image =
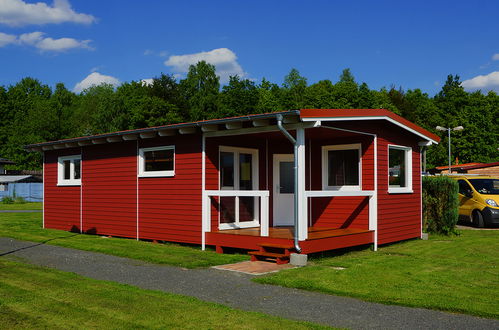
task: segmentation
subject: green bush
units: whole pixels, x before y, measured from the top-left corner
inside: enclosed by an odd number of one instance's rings
[[[14,203],[19,204],[25,204],[26,202],[25,198],[24,198],[20,196],[14,198]]]
[[[5,204],[12,204],[14,203],[14,199],[12,197],[8,196],[4,196],[1,200],[2,203]]]
[[[436,233],[448,235],[456,232],[455,227],[458,220],[458,186],[457,181],[445,176],[438,176],[434,177],[423,177],[423,230],[430,233]]]

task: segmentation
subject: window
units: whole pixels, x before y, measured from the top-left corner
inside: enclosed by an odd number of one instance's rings
[[[139,177],[171,177],[175,175],[174,171],[175,151],[174,146],[162,146],[160,147],[143,148],[139,149]]]
[[[412,148],[408,147],[390,145],[388,148],[388,157],[389,167],[388,172],[389,186],[388,193],[412,193]]]
[[[459,194],[464,195],[465,195],[470,192],[472,192],[472,189],[468,183],[464,180],[458,180],[459,190]]]
[[[361,144],[346,144],[344,145],[334,145],[322,147],[322,167],[323,171],[322,175],[323,187],[324,190],[361,190]]]
[[[219,159],[220,189],[225,190],[258,190],[258,174],[257,170],[258,158],[258,150],[254,149],[227,147],[220,147]],[[220,229],[225,229],[255,227],[259,225],[258,214],[258,207],[257,198],[253,197],[220,197]]]
[[[8,191],[8,184],[6,183],[0,183],[0,192],[1,190],[3,192]]]
[[[58,157],[58,185],[60,186],[69,185],[67,186],[77,185],[81,185],[81,155],[73,155],[69,156]]]

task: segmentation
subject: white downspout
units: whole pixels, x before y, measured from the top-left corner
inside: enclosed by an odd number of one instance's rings
[[[298,182],[299,178],[298,171],[298,144],[296,140],[282,125],[282,121],[283,117],[280,114],[276,116],[277,121],[277,125],[279,129],[294,146],[294,247],[297,253],[301,253],[301,248],[299,244],[299,215],[298,210],[299,212],[298,204],[299,200],[298,191]]]
[[[210,219],[208,219],[208,215],[206,211],[209,206],[205,194],[206,186],[205,188],[206,176],[206,154],[205,150],[206,144],[206,138],[204,133],[202,133],[202,249],[204,252],[206,245],[206,231],[207,223],[209,223]]]

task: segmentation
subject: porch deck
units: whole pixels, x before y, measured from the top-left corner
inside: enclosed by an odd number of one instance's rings
[[[217,251],[222,252],[224,247],[238,248],[252,250],[258,250],[260,243],[288,245],[293,245],[293,227],[273,227],[269,228],[269,237],[260,236],[260,228],[253,228],[226,230],[211,232],[206,232],[206,245],[213,245],[217,247]],[[308,239],[300,242],[302,253],[306,254],[336,249],[355,246],[370,244],[374,242],[374,231],[354,228],[326,228],[308,227]]]

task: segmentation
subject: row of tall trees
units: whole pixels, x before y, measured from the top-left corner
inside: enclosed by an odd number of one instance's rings
[[[453,153],[462,162],[486,162],[499,160],[499,97],[496,93],[466,92],[462,87],[458,76],[449,75],[441,91],[432,97],[418,89],[406,91],[392,87],[378,90],[370,89],[366,83],[357,83],[349,69],[345,69],[336,83],[325,79],[311,85],[295,68],[287,74],[281,86],[264,79],[259,82],[234,76],[222,87],[213,66],[203,61],[191,66],[185,79],[179,80],[170,75],[160,74],[150,85],[134,81],[125,83],[116,88],[110,85],[93,86],[80,94],[75,94],[60,83],[53,89],[32,78],[24,78],[16,84],[6,87],[0,86],[0,157],[15,160],[17,169],[35,169],[41,167],[41,156],[36,153],[28,153],[22,148],[25,144],[107,132],[206,119],[305,108],[383,108],[388,109],[433,132],[443,135],[442,143],[429,149],[428,156],[429,166],[447,164],[446,136],[435,130],[436,125],[451,127],[461,125],[466,128],[452,136]]]

